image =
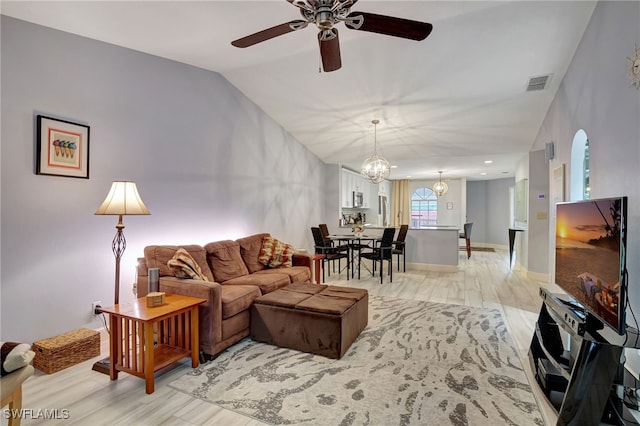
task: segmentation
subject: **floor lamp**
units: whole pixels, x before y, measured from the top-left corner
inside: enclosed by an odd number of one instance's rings
[[[107,196],[95,213],[97,215],[116,215],[120,217],[116,226],[116,234],[112,242],[112,250],[115,257],[115,287],[114,304],[119,304],[120,260],[126,248],[126,241],[123,231],[124,227],[123,222],[123,215],[150,215],[149,211],[140,197],[135,183],[128,181],[114,181]],[[98,361],[93,365],[93,370],[109,375],[109,369],[110,361],[108,357]]]

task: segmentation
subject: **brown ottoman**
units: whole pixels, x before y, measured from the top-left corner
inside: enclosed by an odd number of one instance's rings
[[[251,338],[257,341],[334,358],[341,358],[368,323],[368,290],[345,287],[321,285],[306,283],[293,283],[286,287],[267,294],[254,300],[251,312]]]

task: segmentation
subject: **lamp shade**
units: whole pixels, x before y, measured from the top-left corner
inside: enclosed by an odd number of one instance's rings
[[[107,196],[95,213],[97,215],[149,215],[150,213],[141,198],[139,194],[135,183],[128,181],[114,181]]]

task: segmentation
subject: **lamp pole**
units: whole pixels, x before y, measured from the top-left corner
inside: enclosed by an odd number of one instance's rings
[[[115,292],[114,303],[115,305],[119,304],[119,294],[120,272],[120,263],[122,255],[126,248],[126,240],[123,231],[124,227],[123,222],[123,216],[124,215],[120,214],[118,223],[116,226],[117,231],[115,236],[112,242],[112,250],[115,257]]]

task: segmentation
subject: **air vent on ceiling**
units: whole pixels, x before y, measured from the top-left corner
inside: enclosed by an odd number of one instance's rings
[[[545,88],[550,78],[550,75],[542,75],[544,76],[531,77],[528,83],[526,91],[534,91],[546,89]]]

